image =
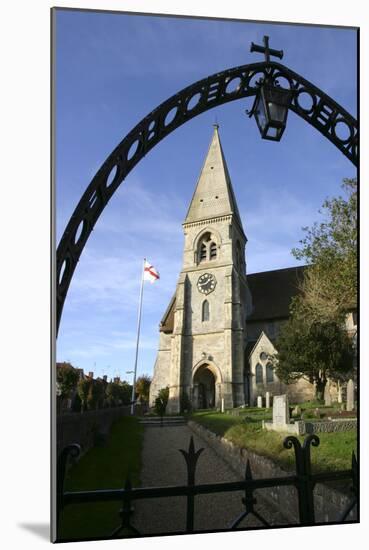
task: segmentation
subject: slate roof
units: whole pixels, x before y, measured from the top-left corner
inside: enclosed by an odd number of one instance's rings
[[[291,299],[299,293],[299,285],[302,280],[305,266],[295,267],[257,273],[246,275],[252,298],[253,310],[251,314],[247,319],[247,322],[288,318]]]

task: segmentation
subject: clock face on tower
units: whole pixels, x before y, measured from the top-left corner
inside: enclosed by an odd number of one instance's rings
[[[216,285],[216,280],[213,274],[205,273],[199,277],[197,284],[198,291],[204,294],[208,294],[214,290]]]

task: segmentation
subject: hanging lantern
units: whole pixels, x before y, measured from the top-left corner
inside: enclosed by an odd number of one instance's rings
[[[280,141],[286,125],[288,111],[293,91],[285,89],[278,86],[274,86],[266,83],[261,83],[260,88],[249,116],[254,115],[262,138],[274,141]]]

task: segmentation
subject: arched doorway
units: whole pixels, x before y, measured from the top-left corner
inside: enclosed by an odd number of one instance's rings
[[[206,363],[196,370],[193,380],[193,406],[197,409],[201,409],[214,408],[216,395],[215,394],[215,377],[212,371]]]

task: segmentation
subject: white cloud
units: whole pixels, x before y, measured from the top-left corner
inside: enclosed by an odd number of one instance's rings
[[[115,203],[99,221],[82,254],[74,275],[68,294],[65,308],[77,316],[84,306],[91,306],[91,315],[98,311],[104,313],[116,311],[136,312],[137,309],[143,257],[147,257],[149,261],[153,263],[160,273],[161,279],[153,285],[145,285],[145,308],[147,312],[160,311],[159,318],[166,307],[175,287],[181,263],[183,244],[183,233],[181,225],[184,207],[177,195],[162,192],[154,194],[151,190],[145,189],[141,182],[136,179],[117,191]]]
[[[315,204],[301,201],[297,196],[293,195],[286,189],[274,189],[260,186],[253,196],[252,209],[247,212],[241,212],[246,222],[246,232],[248,236],[254,236],[249,240],[255,242],[263,240],[278,242],[287,238],[294,240],[297,245],[304,226],[311,225],[312,221],[318,218],[318,214]]]
[[[132,334],[128,338],[123,336],[120,338],[110,338],[110,335],[95,344],[84,346],[72,347],[65,346],[63,350],[63,356],[69,356],[77,358],[89,359],[93,360],[97,357],[109,357],[117,351],[135,350],[136,346],[136,336]],[[148,338],[144,336],[140,338],[140,350],[156,350],[158,345],[158,338]]]
[[[133,250],[130,254],[127,250],[120,256],[104,256],[102,251],[86,249],[76,271],[67,297],[66,306],[76,312],[82,306],[87,304],[101,311],[106,312],[118,310],[131,312],[137,310],[142,266],[142,258],[138,257]],[[153,285],[145,284],[145,308],[150,311],[154,305],[162,302],[174,290],[179,270],[174,267],[169,257],[157,256],[153,258],[149,258],[157,267],[161,275],[161,279]]]
[[[134,236],[141,238],[146,238],[150,236],[153,243],[163,239],[177,245],[183,238],[181,223],[184,211],[183,204],[176,193],[165,192],[155,193],[145,187],[141,181],[131,177],[128,183],[122,185],[115,194],[113,207],[109,209],[109,216],[104,216],[96,227],[96,232],[119,234],[125,237]]]

